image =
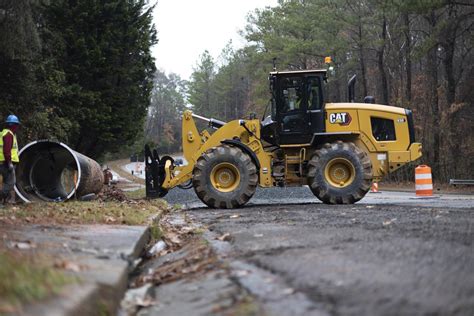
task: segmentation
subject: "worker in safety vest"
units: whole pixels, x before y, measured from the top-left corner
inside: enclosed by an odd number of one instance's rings
[[[13,115],[9,115],[6,120],[6,128],[2,130],[0,140],[0,173],[3,178],[3,187],[0,196],[3,202],[4,203],[15,204],[15,194],[14,187],[16,180],[15,171],[15,167],[19,162],[18,145],[16,136],[16,132],[20,126],[20,122],[17,116]]]

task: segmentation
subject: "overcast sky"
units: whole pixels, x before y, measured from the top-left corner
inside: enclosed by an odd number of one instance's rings
[[[168,74],[172,72],[177,73],[184,79],[189,79],[200,55],[207,49],[216,60],[221,51],[232,38],[234,48],[241,48],[245,42],[238,34],[239,30],[245,27],[247,14],[257,8],[263,8],[267,6],[273,6],[277,5],[277,0],[158,0],[154,13],[154,21],[158,34],[159,43],[153,47],[152,51],[156,61],[157,68],[164,70]]]

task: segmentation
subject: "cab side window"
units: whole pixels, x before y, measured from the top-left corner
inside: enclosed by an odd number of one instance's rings
[[[303,87],[301,78],[286,78],[282,83],[282,101],[283,99],[282,113],[286,113],[290,111],[298,110],[302,109],[303,105],[302,103],[303,99],[303,91],[302,87]]]
[[[286,112],[298,109],[300,109],[301,103],[301,96],[298,89],[292,87],[287,89],[283,90],[284,99],[285,101],[283,111]]]
[[[396,140],[396,136],[394,122],[393,120],[383,118],[371,117],[371,124],[373,137],[378,141],[392,141]]]

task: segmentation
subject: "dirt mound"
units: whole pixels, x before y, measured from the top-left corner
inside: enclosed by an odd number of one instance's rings
[[[129,198],[128,198],[124,192],[124,191],[114,186],[105,186],[102,190],[98,195],[98,199],[105,202],[111,201],[126,202],[130,202],[133,200]]]

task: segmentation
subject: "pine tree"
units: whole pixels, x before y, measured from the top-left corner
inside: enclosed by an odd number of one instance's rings
[[[188,88],[188,102],[192,105],[195,112],[201,115],[205,115],[212,116],[218,113],[214,103],[215,97],[212,85],[215,75],[215,64],[213,58],[207,50],[200,56],[200,60],[192,73]]]
[[[133,142],[142,129],[149,101],[155,65],[149,49],[156,41],[156,33],[152,24],[152,9],[145,0],[125,1],[121,0],[107,1],[85,0],[75,1],[57,0],[46,6],[45,13],[48,26],[52,33],[58,49],[52,53],[60,68],[64,71],[68,94],[62,100],[61,111],[63,115],[72,119],[76,128],[70,138],[75,149],[96,158],[107,151],[114,151]]]

